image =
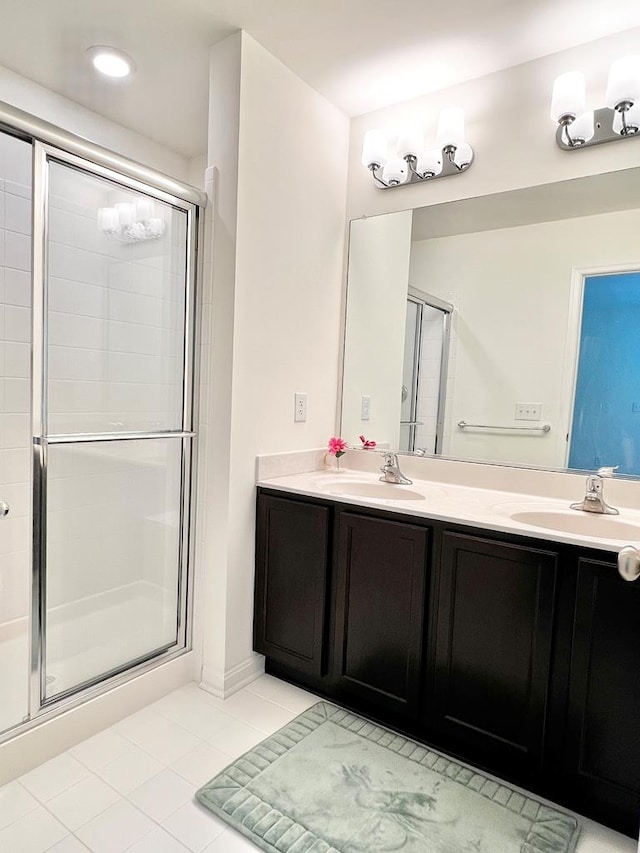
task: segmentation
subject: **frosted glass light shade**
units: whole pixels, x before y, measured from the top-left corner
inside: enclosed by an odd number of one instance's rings
[[[373,165],[383,166],[387,161],[387,150],[388,146],[386,134],[380,130],[371,130],[366,132],[363,143],[362,158],[363,165],[368,168]]]
[[[135,213],[137,221],[149,221],[153,216],[153,202],[149,199],[144,197],[140,197],[135,200]]]
[[[101,231],[115,231],[118,227],[118,214],[115,208],[109,207],[99,208],[98,213],[98,226]]]
[[[585,94],[585,80],[583,72],[568,72],[559,76],[554,82],[550,114],[553,121],[557,122],[568,116],[575,117],[584,113],[586,101]]]
[[[460,146],[464,141],[464,111],[459,107],[450,107],[442,110],[439,115],[436,143],[441,149],[450,146]]]
[[[609,73],[606,97],[606,103],[609,108],[616,108],[621,102],[629,102],[634,103],[640,99],[640,55],[621,57],[613,63]]]
[[[589,111],[577,116],[575,120],[569,125],[568,131],[572,139],[579,143],[584,143],[590,141],[594,135],[594,115],[593,111]]]
[[[128,226],[133,223],[134,211],[133,205],[125,202],[126,203],[117,203],[114,208],[117,212],[119,226]]]
[[[416,165],[416,171],[421,175],[427,173],[434,176],[441,173],[443,166],[442,155],[441,150],[433,150],[424,152],[419,155]]]
[[[422,127],[415,125],[409,125],[401,129],[398,135],[398,144],[397,151],[400,158],[408,156],[418,157],[423,148],[424,142],[424,135]]]
[[[640,100],[625,112],[625,123],[632,133],[637,132],[640,127]],[[623,124],[621,111],[616,110],[613,119],[613,131],[618,134],[622,135]],[[633,128],[637,129],[634,132]]]
[[[473,151],[471,147],[468,143],[463,143],[457,147],[454,156],[454,161],[457,166],[461,168],[470,164],[473,158]]]
[[[382,177],[385,182],[389,184],[400,184],[404,183],[408,175],[408,168],[407,163],[402,159],[396,158],[386,163],[383,170]]]

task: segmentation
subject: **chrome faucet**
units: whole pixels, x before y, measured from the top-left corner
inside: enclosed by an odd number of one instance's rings
[[[571,509],[603,514],[609,514],[618,515],[619,511],[606,503],[603,494],[604,478],[613,476],[615,468],[599,468],[598,471],[587,478],[586,485],[586,493],[583,500],[570,505]]]
[[[396,484],[411,485],[413,481],[405,477],[400,470],[397,453],[384,453],[384,463],[380,469],[383,475],[379,479],[384,482]]]

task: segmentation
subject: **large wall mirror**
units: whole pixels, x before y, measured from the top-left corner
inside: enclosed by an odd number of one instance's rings
[[[351,221],[344,349],[342,436],[356,447],[362,434],[393,450],[461,459],[558,469],[593,470],[603,466],[618,466],[619,475],[640,476],[640,168]]]

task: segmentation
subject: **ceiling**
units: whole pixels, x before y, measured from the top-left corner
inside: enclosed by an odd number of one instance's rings
[[[298,75],[348,115],[356,115],[640,25],[640,4],[635,0],[559,0],[458,0],[450,5],[428,0],[107,0],[2,0],[0,39],[0,64],[189,157],[206,151],[208,64],[210,46],[242,27]],[[131,78],[118,81],[99,79],[86,60],[85,49],[92,44],[112,44],[132,55],[137,67]]]

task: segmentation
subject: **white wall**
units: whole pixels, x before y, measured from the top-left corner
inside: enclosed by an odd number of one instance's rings
[[[350,249],[347,291],[347,334],[345,339],[342,423],[342,435],[349,444],[359,446],[359,434],[393,448],[399,447],[404,336],[411,243],[412,211],[406,211],[386,216],[353,220],[350,229]],[[371,401],[370,420],[361,421],[361,403],[363,395],[369,396]]]
[[[217,306],[218,323],[229,327],[224,346],[232,346],[232,363],[226,363],[226,376],[214,351],[211,364],[218,367],[209,409],[213,428],[208,432],[207,465],[221,470],[219,487],[212,483],[211,498],[214,503],[225,495],[228,469],[228,523],[207,545],[208,572],[204,650],[204,682],[219,692],[255,670],[252,641],[254,553],[255,463],[256,454],[323,446],[335,428],[344,237],[348,119],[281,64],[248,35],[241,34],[214,48],[213,79],[239,71],[239,99],[227,97],[223,116],[220,103],[212,103],[214,129],[235,116],[239,137],[236,157],[231,144],[210,150],[210,164],[219,174],[218,210],[228,212],[226,241],[236,243],[235,268],[226,270],[227,285],[234,283],[233,303],[227,293]],[[293,423],[294,392],[308,393],[308,422]],[[221,666],[218,619],[224,620],[223,671]],[[214,282],[221,286],[221,269],[214,267]],[[233,194],[234,168],[238,167],[237,195]],[[237,217],[233,221],[231,208],[237,198]],[[222,443],[213,443],[211,435],[219,435]],[[215,61],[224,57],[225,71]],[[228,441],[221,440],[230,426]]]
[[[562,52],[482,77],[440,92],[357,117],[352,122],[349,161],[348,219],[427,205],[636,166],[638,159],[637,146],[631,142],[599,146],[579,152],[564,152],[555,144],[555,126],[549,116],[551,92],[554,78],[567,70],[584,69],[587,78],[588,108],[604,107],[606,80],[611,62],[620,56],[637,53],[640,29],[633,29]],[[439,109],[456,104],[464,108],[467,121],[467,138],[475,151],[475,160],[469,171],[458,176],[389,191],[377,190],[370,175],[360,162],[364,132],[373,128],[392,130],[411,120],[424,120],[434,139]]]
[[[457,457],[563,467],[570,413],[569,406],[575,353],[567,351],[571,287],[574,270],[600,267],[606,270],[622,264],[640,265],[640,209],[416,242],[412,244],[411,280],[427,282],[429,292],[456,303],[452,318],[454,355],[450,363],[445,424],[444,453]],[[457,421],[525,425],[514,421],[515,402],[542,402],[542,422],[549,422],[553,428],[547,436],[491,434],[456,429]]]
[[[5,68],[0,65],[0,100],[89,140],[173,177],[188,181],[189,162],[186,158],[150,139],[107,119],[52,91]]]

